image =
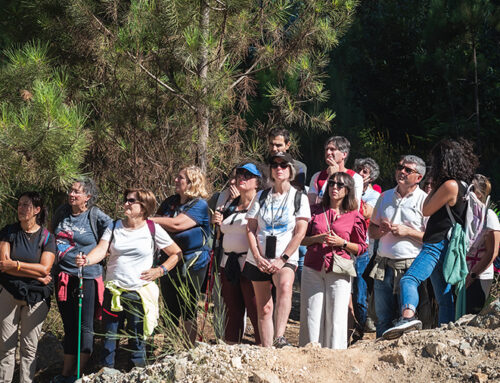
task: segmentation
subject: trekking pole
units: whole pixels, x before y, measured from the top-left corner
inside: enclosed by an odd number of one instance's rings
[[[82,314],[83,292],[83,266],[78,267],[79,288],[78,291],[78,300],[79,298],[78,307],[79,305],[78,314],[78,332],[77,365],[77,379],[80,379],[80,373],[81,365],[80,361],[81,355],[81,336]],[[81,251],[79,255],[82,255]]]

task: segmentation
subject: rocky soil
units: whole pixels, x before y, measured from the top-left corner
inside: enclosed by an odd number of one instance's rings
[[[460,320],[437,329],[414,332],[393,341],[363,340],[347,350],[326,350],[313,343],[303,348],[287,347],[283,349],[265,348],[248,345],[231,346],[221,343],[213,345],[198,343],[197,347],[189,351],[162,359],[147,368],[136,368],[127,373],[111,369],[103,369],[82,379],[82,383],[161,382],[212,382],[229,383],[238,382],[271,383],[335,382],[339,381],[360,382],[500,382],[500,300],[496,299],[481,315],[464,317]]]

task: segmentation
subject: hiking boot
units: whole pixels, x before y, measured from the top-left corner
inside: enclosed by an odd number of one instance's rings
[[[273,346],[277,348],[282,348],[286,346],[292,346],[284,336],[280,336],[275,339],[273,343]]]
[[[57,375],[49,382],[52,383],[73,383],[77,380],[76,377],[77,376],[69,376]]]
[[[415,314],[412,318],[405,318],[401,317],[395,324],[393,327],[385,331],[382,335],[383,339],[389,340],[398,338],[405,333],[410,332],[416,330],[422,330],[422,322],[416,318]]]

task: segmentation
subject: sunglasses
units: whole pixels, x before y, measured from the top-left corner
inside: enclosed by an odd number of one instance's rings
[[[124,204],[128,203],[131,204],[138,203],[139,201],[135,198],[124,198]]]
[[[399,171],[403,171],[408,174],[417,173],[418,173],[418,171],[414,169],[408,167],[400,164],[399,163],[396,167],[397,170]]]
[[[286,169],[289,165],[289,163],[285,162],[271,162],[270,164],[271,168],[276,169],[279,167],[282,169]]]
[[[257,177],[257,176],[250,172],[244,169],[237,169],[236,172],[236,176],[239,176],[245,179],[246,180],[248,180],[252,178]]]
[[[328,182],[328,186],[331,187],[337,186],[338,189],[340,189],[344,187],[345,187],[345,183],[341,182],[338,182],[333,180],[329,180]]]

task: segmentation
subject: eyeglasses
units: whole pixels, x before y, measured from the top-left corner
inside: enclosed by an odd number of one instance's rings
[[[73,194],[74,195],[79,195],[84,194],[84,191],[76,189],[69,189],[67,193],[69,195]]]
[[[399,163],[396,167],[397,170],[399,171],[403,171],[408,174],[417,173],[418,173],[418,171],[414,169],[408,167],[400,164]]]
[[[125,198],[124,200],[124,204],[128,204],[126,203],[132,204],[140,202],[135,198]]]
[[[250,172],[244,169],[237,169],[236,172],[236,176],[239,176],[245,179],[246,180],[248,180],[252,178],[257,177],[257,176]]]
[[[289,165],[289,163],[285,162],[271,162],[270,164],[271,168],[276,169],[279,167],[282,169],[286,169]]]
[[[331,187],[337,186],[338,189],[340,189],[346,186],[345,185],[345,184],[341,182],[338,182],[333,180],[329,180],[328,182],[328,186]]]

